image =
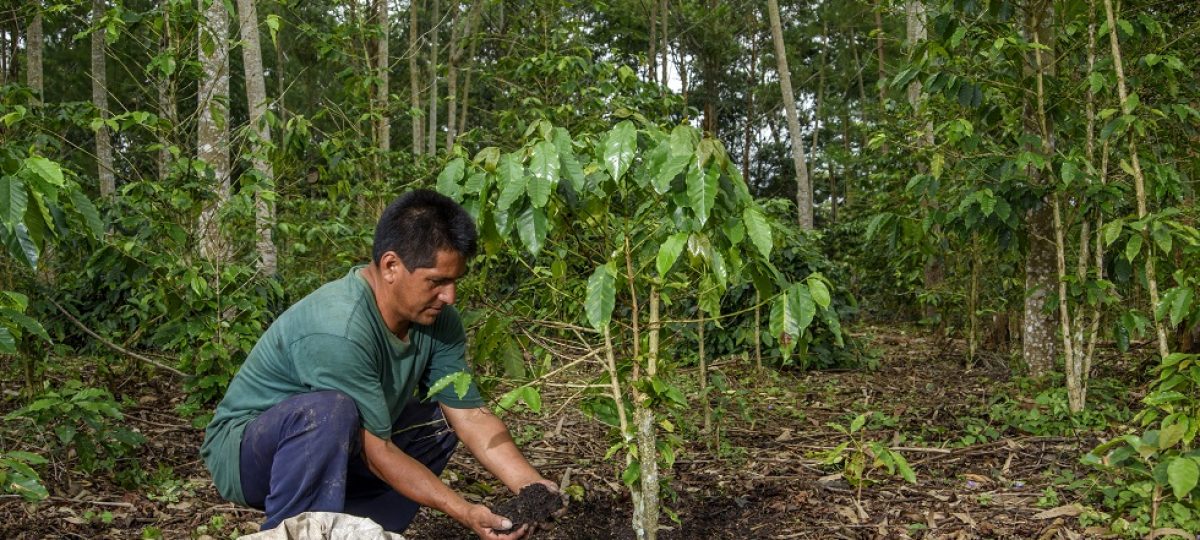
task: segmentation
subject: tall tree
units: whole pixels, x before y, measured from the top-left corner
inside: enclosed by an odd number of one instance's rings
[[[800,128],[790,76],[778,4],[777,0],[768,0],[768,12],[773,41],[782,96],[788,123],[792,150],[792,154],[797,180],[796,205],[797,203],[799,227],[803,230],[812,230],[814,226],[813,219],[813,195],[805,159],[803,138]]]
[[[1057,260],[1054,238],[1054,220],[1052,199],[1044,198],[1026,214],[1027,241],[1024,318],[1022,337],[1022,355],[1031,375],[1039,376],[1053,371],[1057,352],[1055,317],[1044,307],[1057,287]],[[1054,74],[1053,54],[1043,52],[1042,47],[1054,49],[1052,26],[1053,12],[1050,0],[1036,0],[1026,5],[1023,30],[1028,40],[1042,45],[1033,49],[1027,62],[1027,75],[1042,80]],[[1053,129],[1047,116],[1039,113],[1036,95],[1026,99],[1023,115],[1026,133],[1040,142],[1040,148],[1028,149],[1050,156],[1054,149]],[[1025,171],[1031,186],[1045,187],[1053,181],[1046,171],[1031,164]]]
[[[907,0],[906,5],[906,33],[910,54],[914,54],[927,39],[927,9],[923,0]],[[944,275],[944,261],[939,249],[935,248],[925,262],[923,276],[925,291],[936,291],[941,285]],[[907,99],[915,117],[918,121],[925,116],[924,105],[925,101],[922,82],[918,78],[914,78],[907,87]],[[934,145],[934,128],[932,120],[928,120],[923,123],[922,128],[915,140],[918,155],[923,155],[922,149],[931,149]],[[925,304],[924,315],[927,320],[940,319],[937,305],[933,303]],[[921,201],[922,212],[928,216],[930,201],[927,196]],[[917,168],[923,173],[929,172],[925,162],[920,161]],[[940,236],[940,228],[935,225],[931,230],[934,237]],[[945,326],[938,324],[939,331]]]
[[[159,115],[172,127],[178,126],[178,121],[176,97],[173,91],[172,82],[175,71],[173,33],[172,28],[173,18],[171,14],[172,4],[171,0],[161,0],[159,6],[162,16],[161,22],[162,26],[159,47],[159,55],[165,59],[170,57],[171,61],[157,63],[158,69],[155,75]],[[170,149],[172,142],[169,137],[170,129],[160,129],[158,133],[158,142],[160,147],[157,158],[157,168],[159,181],[166,179],[169,173],[169,167],[172,157]]]
[[[428,130],[427,153],[432,154],[437,154],[437,146],[439,95],[438,69],[439,47],[438,34],[440,30],[440,7],[439,0],[433,0],[430,36],[430,42],[428,64],[429,100],[429,113],[426,121]],[[454,3],[458,0],[450,0]]]
[[[267,100],[255,0],[238,0],[239,22],[242,45],[247,105],[252,136],[250,143],[253,167],[258,176],[259,187],[255,197],[256,246],[258,253],[258,268],[263,276],[274,276],[277,272],[276,250],[272,234],[274,223],[274,206],[268,193],[274,190],[273,166],[267,155],[271,145],[271,133],[265,115]]]
[[[1161,359],[1166,359],[1170,352],[1165,329],[1159,315],[1159,299],[1153,245],[1150,241],[1150,227],[1143,227],[1141,232],[1143,243],[1146,247],[1145,256],[1145,271],[1151,311],[1153,315],[1158,348]],[[1113,65],[1117,78],[1118,95],[1123,115],[1132,116],[1134,106],[1130,99],[1126,79],[1112,0],[1104,0],[1104,4],[1108,26]],[[1127,136],[1130,168],[1134,181],[1138,220],[1144,220],[1148,212],[1145,179],[1139,157],[1136,130],[1130,130]]]
[[[418,0],[410,0],[409,17],[408,48],[406,55],[408,59],[410,90],[410,107],[412,146],[412,154],[417,155],[424,154],[421,94],[421,73],[419,67],[420,46],[419,35]]]
[[[95,145],[98,167],[99,190],[102,196],[109,196],[115,193],[115,176],[113,168],[113,157],[111,135],[106,122],[109,116],[108,100],[106,31],[101,25],[105,10],[104,0],[92,0],[91,62],[92,84],[92,101],[100,120],[95,135]]]
[[[27,58],[27,84],[34,93],[34,99],[36,103],[44,102],[43,67],[43,50],[44,44],[42,7],[40,1],[33,3],[33,13],[28,26],[26,38]]]
[[[228,43],[229,27],[228,13],[222,0],[202,0],[199,35],[198,59],[201,71],[197,99],[197,158],[208,166],[211,175],[214,197],[202,210],[199,222],[200,252],[205,258],[221,261],[227,257],[220,233],[218,218],[221,209],[230,196],[230,139],[228,121],[229,75]]]
[[[374,0],[374,16],[377,27],[378,35],[375,41],[376,48],[374,52],[376,85],[374,94],[375,130],[376,145],[380,150],[385,152],[390,151],[390,119],[388,102],[389,90],[389,73],[390,69],[389,40],[390,23],[387,0]]]

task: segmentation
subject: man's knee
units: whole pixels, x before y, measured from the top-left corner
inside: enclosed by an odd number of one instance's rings
[[[306,407],[305,416],[310,422],[309,428],[327,430],[333,433],[351,435],[357,431],[360,419],[357,407],[353,399],[341,391],[328,390],[312,393]]]

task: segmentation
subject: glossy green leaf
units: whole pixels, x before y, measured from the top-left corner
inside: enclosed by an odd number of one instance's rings
[[[450,161],[438,176],[436,184],[436,190],[442,194],[457,201],[461,201],[461,194],[462,190],[460,186],[465,170],[465,160],[460,157]]]
[[[1129,262],[1133,262],[1134,260],[1140,252],[1143,244],[1143,236],[1135,234],[1130,237],[1128,242],[1127,242],[1124,254],[1126,258]]]
[[[589,322],[596,330],[601,330],[609,324],[615,302],[615,270],[612,263],[598,266],[588,280],[587,289],[587,296],[585,302],[585,310]]]
[[[1151,236],[1159,250],[1165,255],[1170,254],[1172,250],[1173,242],[1172,236],[1167,228],[1156,222],[1152,229]]]
[[[52,341],[43,326],[36,320],[22,313],[8,309],[0,309],[0,321],[7,319],[21,328],[26,332],[30,334],[38,337],[44,341],[48,342]]]
[[[533,147],[529,170],[531,176],[527,186],[527,192],[534,207],[539,208],[545,207],[551,194],[557,185],[559,178],[560,160],[557,148],[552,142],[542,141]]]
[[[526,190],[528,179],[524,172],[524,168],[513,154],[505,154],[500,160],[498,170],[501,187],[500,194],[496,204],[496,211],[501,212],[507,211]]]
[[[1181,456],[1177,456],[1168,466],[1167,472],[1168,482],[1172,489],[1174,494],[1177,499],[1184,499],[1197,485],[1200,480],[1200,467],[1195,458]]]
[[[1105,246],[1110,246],[1118,239],[1123,228],[1123,221],[1119,220],[1115,220],[1105,224],[1103,230]]]
[[[547,219],[543,209],[529,206],[517,217],[517,231],[522,241],[532,255],[538,255],[543,248],[548,231]]]
[[[813,276],[808,278],[806,281],[811,297],[816,304],[823,309],[829,308],[831,302],[830,292],[823,280],[818,277]]]
[[[17,354],[15,337],[7,327],[0,326],[0,354]]]
[[[69,196],[72,204],[75,210],[83,219],[84,223],[95,239],[103,236],[104,232],[104,228],[98,211],[87,196],[83,194],[79,189],[70,190]]]
[[[606,169],[613,181],[619,181],[632,164],[637,136],[637,131],[633,123],[627,119],[616,125],[606,136],[603,145],[603,158]]]
[[[1163,301],[1169,301],[1169,314],[1170,322],[1172,327],[1177,327],[1189,313],[1193,305],[1194,295],[1192,288],[1188,287],[1180,287],[1173,290],[1170,297],[1165,296]]]
[[[560,159],[562,175],[570,182],[572,187],[577,191],[582,190],[586,179],[582,167],[574,153],[570,137],[567,131],[562,128],[555,128],[553,139]]]
[[[769,260],[773,246],[772,232],[769,224],[764,214],[756,206],[748,206],[743,211],[743,220],[749,237],[758,251],[765,260]]]
[[[458,397],[461,398],[465,396],[469,390],[471,381],[471,377],[469,373],[465,372],[457,372],[446,375],[434,382],[430,387],[426,397],[431,398],[452,385]]]
[[[849,432],[854,433],[861,429],[865,425],[867,417],[867,414],[863,413],[864,414],[860,414],[853,419],[849,427]]]
[[[24,165],[39,178],[48,184],[57,187],[64,187],[64,179],[62,170],[59,164],[43,157],[35,156],[24,159]]]
[[[11,235],[8,235],[8,246],[10,254],[30,268],[36,269],[40,255],[40,249],[31,237],[29,230],[23,222],[18,222],[15,226]]]
[[[672,268],[680,255],[687,241],[688,233],[677,233],[667,238],[660,246],[656,259],[656,268],[660,277],[666,276],[668,271]]]
[[[0,176],[0,218],[5,226],[10,229],[18,223],[23,222],[28,202],[28,195],[24,183],[16,176]]]
[[[699,225],[703,226],[707,221],[715,203],[718,185],[717,181],[719,173],[715,167],[708,170],[701,170],[694,162],[687,173],[687,185],[688,201],[697,219]]]

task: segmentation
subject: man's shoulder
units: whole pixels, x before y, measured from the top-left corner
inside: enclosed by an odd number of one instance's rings
[[[305,334],[322,333],[339,336],[345,336],[351,333],[355,322],[370,314],[366,313],[368,297],[365,293],[366,289],[360,278],[352,272],[346,276],[326,283],[297,302],[282,315],[277,322]]]

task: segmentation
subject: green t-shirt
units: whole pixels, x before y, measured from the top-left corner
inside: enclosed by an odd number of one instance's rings
[[[424,397],[431,385],[446,375],[468,371],[465,360],[465,332],[457,311],[448,305],[431,326],[411,325],[406,343],[387,329],[368,285],[358,267],[343,278],[324,285],[288,309],[268,329],[254,347],[229,386],[208,427],[201,453],[222,497],[245,505],[240,479],[240,446],[245,427],[263,412],[290,396],[322,390],[338,390],[355,400],[363,427],[380,438],[390,438],[393,426],[410,396]],[[474,383],[461,399],[451,385],[437,394],[433,400],[454,408],[477,408],[484,404]]]

